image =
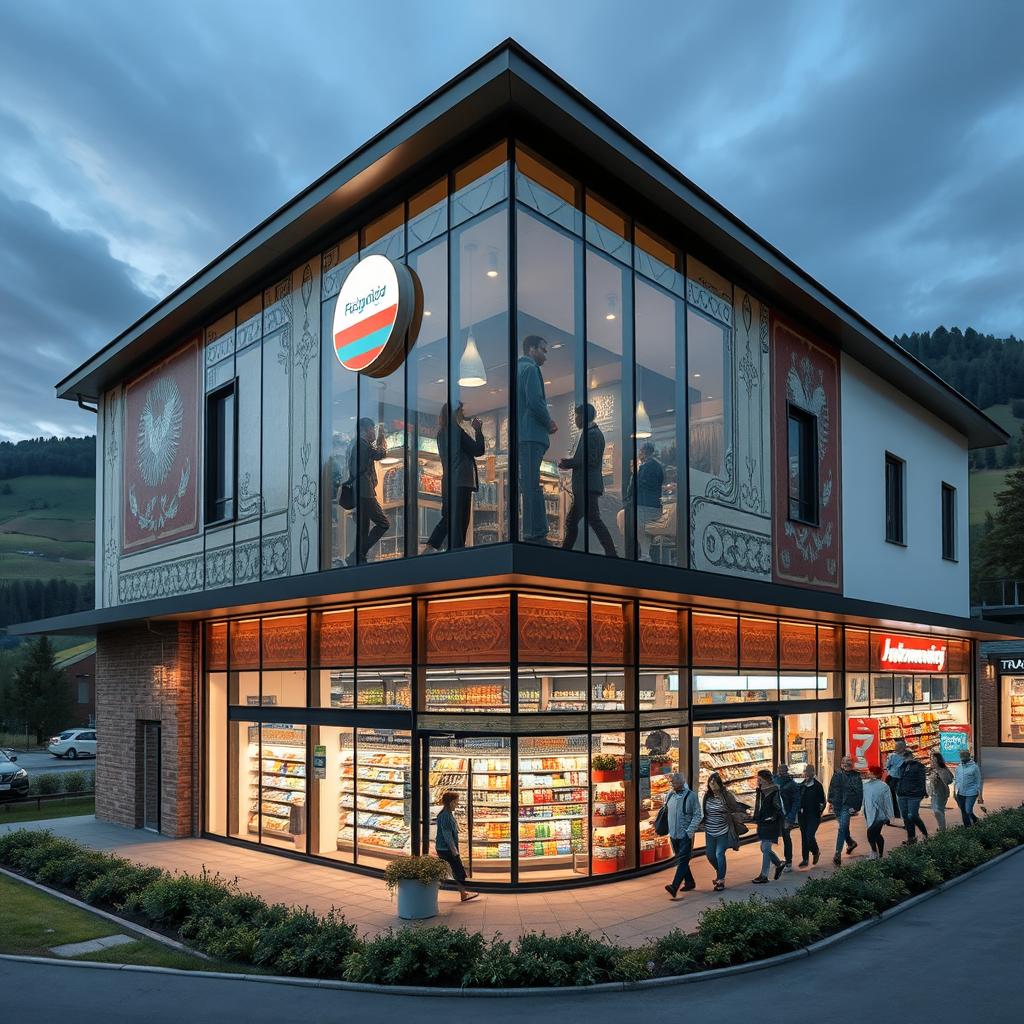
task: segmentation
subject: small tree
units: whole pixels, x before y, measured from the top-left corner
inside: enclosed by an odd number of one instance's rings
[[[1024,478],[1024,466],[1009,473],[1006,478],[1006,488],[995,494],[996,508],[991,527],[982,538],[979,553],[979,568],[983,577],[1001,577],[1024,578]]]
[[[38,743],[42,743],[47,736],[65,727],[73,712],[71,693],[65,676],[55,665],[55,657],[52,645],[46,636],[27,644],[22,662],[15,673],[12,690],[12,711],[24,722],[26,730],[34,732]]]

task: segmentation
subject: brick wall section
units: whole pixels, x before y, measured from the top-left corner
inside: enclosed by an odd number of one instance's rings
[[[150,629],[143,625],[102,633],[97,640],[96,707],[99,754],[96,766],[96,815],[100,819],[132,827],[143,826],[142,735],[141,721],[152,721],[161,723],[161,771],[160,832],[170,836],[194,835],[195,805],[194,790],[197,745],[193,727],[198,675],[198,629],[191,623],[158,623]]]
[[[980,733],[977,746],[997,746],[999,741],[997,700],[998,702],[998,678],[992,666],[982,661],[978,676],[979,726]]]

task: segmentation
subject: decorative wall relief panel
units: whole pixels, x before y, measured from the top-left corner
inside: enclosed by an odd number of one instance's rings
[[[120,573],[118,599],[121,604],[173,596],[202,589],[204,576],[204,556],[200,554]]]
[[[717,386],[691,371],[688,387],[691,414],[689,427],[690,467],[689,565],[693,568],[764,580],[771,580],[771,425],[769,312],[767,306],[695,260],[687,258],[688,325],[692,370],[717,347],[723,353],[722,378]],[[721,387],[721,394],[705,393],[713,388]]]
[[[263,509],[261,459],[261,426],[262,366],[260,341],[262,337],[262,299],[258,296],[238,310],[239,325],[236,329],[235,371],[237,379],[238,446],[237,455],[237,524],[259,517]],[[236,531],[236,543],[240,540]]]
[[[836,351],[776,317],[773,323],[774,398],[773,405],[775,524],[773,577],[776,581],[835,591],[841,591],[840,442],[840,406],[839,362]],[[790,520],[788,514],[787,420],[789,403],[807,412],[817,419],[818,463],[818,526]]]
[[[118,574],[122,532],[121,523],[121,497],[123,437],[123,393],[120,387],[106,392],[102,406],[103,417],[102,450],[102,508],[97,516],[98,544],[97,555],[102,564],[97,567],[97,579],[101,589],[96,607],[114,607],[118,602]]]
[[[199,425],[200,367],[198,338],[194,340],[128,384],[125,393],[123,480],[123,552],[137,551],[171,539],[189,536],[197,532],[199,523]]]
[[[287,510],[288,497],[290,408],[291,398],[289,377],[292,360],[292,302],[291,274],[263,292],[262,382],[261,430],[263,518]],[[267,524],[264,520],[263,533],[268,533]]]
[[[490,597],[449,600],[429,602],[427,606],[425,633],[427,662],[437,664],[508,661],[509,656],[510,623],[508,594]]]

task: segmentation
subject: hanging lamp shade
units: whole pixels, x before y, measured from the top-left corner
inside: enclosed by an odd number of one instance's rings
[[[474,337],[471,331],[468,337],[464,351],[460,359],[458,384],[463,387],[477,387],[485,385],[487,381],[486,370]]]
[[[641,439],[651,437],[653,431],[651,422],[645,406],[644,400],[640,399],[637,405],[636,414],[636,430],[635,437]]]

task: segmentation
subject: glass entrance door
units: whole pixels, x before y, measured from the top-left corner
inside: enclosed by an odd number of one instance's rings
[[[142,763],[142,828],[156,832],[160,831],[161,729],[160,722],[146,721],[141,723]]]

